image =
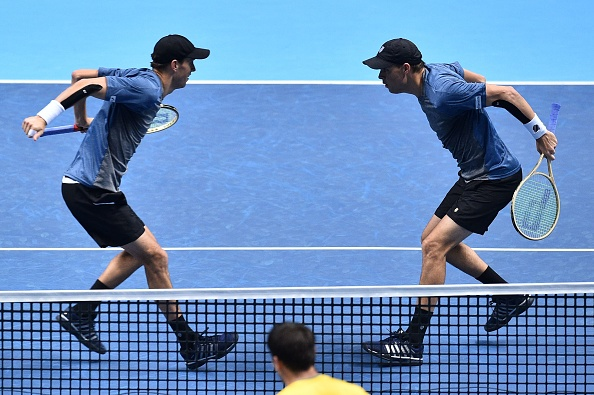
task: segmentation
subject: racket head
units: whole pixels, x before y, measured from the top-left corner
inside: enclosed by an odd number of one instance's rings
[[[176,123],[179,118],[179,114],[176,108],[170,105],[162,104],[151,124],[147,130],[147,134],[159,132],[164,130],[172,126]]]
[[[553,179],[548,175],[541,172],[535,172],[522,181],[522,182],[516,190],[512,198],[511,210],[512,222],[518,233],[529,240],[541,240],[549,236],[556,226],[559,217],[560,209],[560,200],[558,192]]]

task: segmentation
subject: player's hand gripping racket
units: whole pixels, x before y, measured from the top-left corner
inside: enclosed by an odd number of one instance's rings
[[[547,158],[548,174],[537,171],[543,160],[545,154],[541,154],[539,159],[536,165],[527,177],[523,180],[514,193],[511,203],[511,211],[512,223],[520,235],[530,240],[540,240],[550,235],[557,223],[560,211],[560,199],[553,175],[551,161]],[[548,130],[554,133],[556,129],[558,112],[560,108],[559,104],[553,103],[549,123]]]
[[[179,117],[179,114],[176,108],[170,105],[162,104],[151,124],[147,131],[148,134],[162,131],[174,125],[177,121]],[[80,131],[84,131],[85,130],[77,125],[67,125],[65,126],[50,127],[45,129],[43,136],[47,136]],[[33,130],[29,130],[28,136],[32,137],[37,132]]]

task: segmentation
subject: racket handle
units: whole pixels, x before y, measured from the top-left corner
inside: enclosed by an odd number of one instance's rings
[[[52,127],[46,128],[42,137],[45,136],[54,135],[79,131],[85,130],[77,125],[65,125],[67,126],[62,126]],[[28,137],[32,137],[38,132],[32,129],[28,133]]]
[[[560,105],[557,103],[553,103],[551,106],[551,110],[549,122],[548,129],[550,132],[555,133],[555,132],[557,125],[558,114],[560,109]]]

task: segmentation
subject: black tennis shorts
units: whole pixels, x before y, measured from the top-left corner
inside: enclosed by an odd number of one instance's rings
[[[447,194],[435,212],[436,217],[443,218],[446,214],[458,225],[471,232],[483,235],[499,213],[511,200],[515,190],[522,180],[522,171],[520,170],[512,176],[499,180],[480,180],[467,182],[460,177]]]
[[[129,205],[123,192],[113,192],[101,189],[87,187],[78,183],[72,184],[62,183],[62,195],[67,206],[76,219],[101,248],[110,246],[117,247],[133,242],[144,233],[144,223],[135,213]]]

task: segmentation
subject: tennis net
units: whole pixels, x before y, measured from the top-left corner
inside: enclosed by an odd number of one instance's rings
[[[1,317],[0,339],[2,366],[0,392],[15,394],[275,394],[284,386],[274,371],[266,344],[267,334],[275,323],[289,321],[307,324],[316,335],[317,351],[316,367],[320,372],[358,384],[372,394],[594,394],[594,283],[562,283],[558,284],[473,285],[358,287],[75,291],[0,291]],[[222,359],[211,361],[194,371],[187,369],[178,352],[177,342],[156,305],[156,300],[178,300],[191,326],[209,332],[235,331],[240,335],[235,350]],[[417,366],[382,365],[376,357],[362,351],[361,342],[385,338],[400,326],[407,328],[417,297],[438,296],[440,301],[425,340],[424,364]],[[102,301],[96,325],[100,338],[110,351],[103,355],[91,352],[58,326],[55,317],[72,301],[94,301]],[[490,296],[528,293],[535,296],[535,305],[497,332],[484,332],[483,326],[491,311]]]

